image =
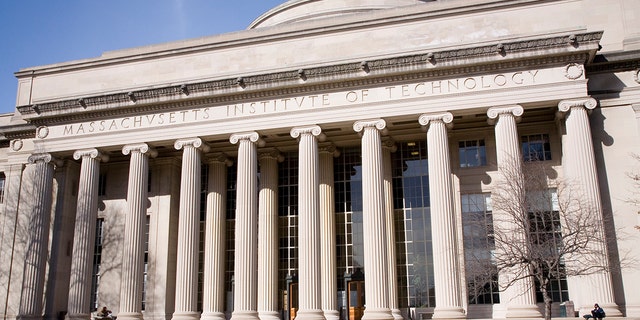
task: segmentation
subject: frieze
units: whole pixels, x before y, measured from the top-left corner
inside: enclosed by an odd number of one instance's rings
[[[188,92],[213,95],[223,93],[227,93],[233,88],[238,86],[236,79],[225,79],[214,81],[137,91],[133,92],[135,99],[134,103],[127,93],[119,93],[94,97],[82,97],[83,104],[76,99],[40,104],[37,108],[27,105],[16,108],[20,113],[26,116],[36,113],[40,115],[59,110],[72,110],[76,108],[99,107],[121,108],[126,107],[133,103],[140,104],[147,100],[155,100],[159,97],[165,97],[171,99],[181,99],[184,92],[180,87],[184,86]],[[425,53],[421,54],[368,61],[367,66],[370,71],[375,71],[381,74],[388,70],[393,71],[404,68],[414,70],[418,67],[427,68],[426,62],[438,63],[438,60],[444,60],[451,64],[450,60],[461,59],[490,55],[495,55],[497,44],[478,47]],[[600,41],[603,32],[593,32],[566,36],[561,36],[550,38],[500,43],[505,53],[518,51],[542,49],[566,46],[579,46],[588,42]],[[351,77],[361,76],[362,72],[361,62],[304,69],[305,81],[316,79],[321,82],[326,77],[335,77],[342,74]],[[259,84],[266,84],[275,89],[284,82],[296,80],[300,77],[298,70],[292,70],[283,72],[243,77],[244,85]],[[455,70],[440,70],[450,74]],[[345,81],[350,79],[335,79]],[[222,89],[223,92],[215,92]]]

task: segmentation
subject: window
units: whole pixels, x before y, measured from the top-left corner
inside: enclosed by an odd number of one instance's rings
[[[484,140],[469,140],[465,141],[459,141],[459,155],[460,167],[471,167],[486,166],[486,157],[485,144]]]
[[[463,226],[463,233],[465,265],[469,304],[490,304],[499,303],[498,271],[493,258],[495,246],[493,235],[493,221],[491,203],[491,199],[489,194],[463,194],[461,198]]]
[[[4,173],[0,173],[0,203],[4,203],[4,194],[5,184],[6,178]]]
[[[96,311],[98,307],[98,298],[100,278],[101,274],[100,270],[101,262],[101,258],[103,242],[103,229],[104,219],[99,218],[96,224],[95,241],[93,263],[92,282],[91,299],[90,303],[91,311]]]
[[[524,159],[524,161],[528,162],[535,161],[542,161],[551,160],[551,152],[550,147],[549,138],[548,134],[535,134],[533,135],[522,136],[522,152]]]
[[[105,196],[106,194],[106,185],[107,175],[106,173],[102,173],[99,175],[98,186],[98,196]]]

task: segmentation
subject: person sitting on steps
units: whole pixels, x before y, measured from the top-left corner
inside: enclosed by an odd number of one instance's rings
[[[603,309],[596,303],[595,305],[594,303],[594,308],[595,309],[591,310],[591,315],[586,314],[583,316],[585,319],[589,319],[593,318],[594,319],[601,320],[605,317],[605,313]]]

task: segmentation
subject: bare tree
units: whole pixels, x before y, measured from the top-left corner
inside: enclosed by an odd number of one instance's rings
[[[476,294],[485,294],[489,286],[499,283],[499,290],[503,291],[509,288],[521,289],[516,283],[526,280],[534,280],[542,294],[545,306],[545,319],[551,319],[551,305],[553,301],[549,289],[552,281],[568,277],[587,275],[608,270],[608,264],[601,212],[596,204],[589,203],[581,195],[581,189],[574,185],[560,181],[552,168],[543,162],[530,162],[522,165],[520,161],[511,161],[515,165],[502,167],[491,197],[492,217],[478,217],[475,228],[480,231],[483,226],[490,241],[486,250],[473,250],[465,253],[467,276],[471,276],[476,285],[469,285],[470,300]],[[496,282],[497,274],[501,278]]]

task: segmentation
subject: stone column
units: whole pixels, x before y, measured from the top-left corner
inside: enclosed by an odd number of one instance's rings
[[[320,225],[319,202],[319,164],[318,138],[323,139],[320,126],[294,127],[290,133],[293,138],[299,138],[299,180],[298,184],[299,210],[298,226],[299,242],[299,309],[296,320],[307,320],[324,319],[321,303],[320,273]]]
[[[608,257],[601,199],[588,112],[597,106],[597,101],[591,98],[571,100],[564,100],[559,103],[559,111],[565,114],[566,137],[563,146],[565,159],[563,167],[568,180],[577,184],[580,192],[578,196],[591,210],[595,211],[593,223],[598,225],[601,232],[591,235],[597,239],[590,243],[594,252],[600,252],[604,258],[602,263],[608,267]],[[616,317],[623,316],[614,299],[611,274],[607,271],[603,270],[592,274],[578,277],[582,287],[576,294],[580,297],[579,302],[580,314],[590,314],[593,304],[597,303],[605,310],[608,317]]]
[[[155,157],[158,153],[146,144],[139,144],[125,145],[122,150],[124,155],[131,155],[128,183],[127,205],[128,211],[125,216],[124,241],[120,298],[120,309],[118,315],[119,319],[128,320],[142,319],[142,302],[144,263],[144,246],[145,222],[147,203],[149,157]]]
[[[353,124],[354,131],[362,134],[362,181],[363,203],[363,229],[365,284],[366,307],[362,320],[393,319],[389,305],[388,257],[387,252],[387,236],[384,185],[383,174],[381,132],[386,128],[386,122],[381,119],[358,121]]]
[[[224,307],[224,298],[225,294],[224,287],[225,246],[226,236],[226,206],[227,184],[227,167],[233,163],[223,154],[217,154],[209,158],[208,193],[207,198],[205,243],[204,264],[203,309],[202,320],[225,320]]]
[[[396,259],[395,215],[394,208],[392,173],[392,163],[391,154],[397,150],[395,143],[391,138],[383,139],[382,150],[383,176],[384,186],[384,198],[387,235],[388,270],[389,290],[389,305],[394,319],[399,320],[403,319],[399,306],[398,295]]]
[[[278,231],[278,162],[284,160],[279,151],[275,149],[267,149],[259,153],[260,176],[258,215],[258,302],[257,309],[260,320],[276,320],[280,319],[278,308],[278,264],[279,260]]]
[[[49,154],[32,154],[27,160],[32,164],[33,182],[34,188],[30,197],[32,201],[29,219],[27,239],[28,243],[25,261],[23,286],[18,319],[42,319],[44,287],[48,248],[52,201],[52,193],[54,166],[55,159]]]
[[[459,248],[456,235],[456,224],[453,203],[453,192],[447,131],[447,126],[451,126],[453,115],[447,112],[436,114],[424,114],[419,117],[419,123],[427,128],[428,165],[430,198],[431,224],[432,237],[435,296],[436,301],[433,318],[440,319],[458,319],[466,317],[461,302],[460,282],[458,266]]]
[[[76,161],[82,159],[79,184],[73,246],[69,294],[67,319],[90,319],[90,302],[92,282],[92,272],[98,204],[98,197],[97,199],[100,161],[108,161],[108,156],[102,154],[96,149],[77,150],[73,156]]]
[[[495,125],[496,150],[498,171],[501,176],[499,179],[506,179],[523,178],[522,167],[522,158],[517,127],[517,121],[523,113],[523,108],[517,104],[512,106],[494,107],[488,109],[487,114],[489,118],[489,123]],[[502,287],[507,283],[512,283],[500,293],[500,302],[506,306],[506,318],[530,318],[542,316],[536,305],[534,281],[529,277],[519,280],[513,280],[515,270],[520,270],[524,267],[514,267],[514,272],[504,271],[499,273],[499,281]],[[518,230],[518,226],[514,217],[509,217],[509,213],[502,212],[494,206],[494,227],[497,232],[513,232],[514,241],[527,241],[524,234]],[[496,255],[501,253],[498,247]],[[514,193],[513,197],[522,196]],[[524,207],[520,211],[524,213]],[[496,185],[501,183],[497,181]]]
[[[258,319],[257,306],[257,262],[258,254],[257,249],[258,243],[257,238],[258,226],[257,203],[258,199],[257,162],[257,146],[262,143],[257,132],[237,134],[232,134],[229,141],[233,144],[238,144],[237,173],[237,180],[235,250],[234,277],[235,284],[234,295],[234,309],[231,320],[251,320]]]
[[[327,143],[319,146],[319,156],[320,160],[319,171],[319,209],[321,220],[320,219],[321,251],[321,305],[324,315],[327,320],[339,320],[337,300],[337,266],[335,212],[334,189],[334,157],[339,156],[339,152],[332,143]]]
[[[183,150],[181,174],[177,255],[175,310],[172,319],[181,320],[188,320],[199,319],[200,315],[197,308],[198,295],[197,290],[198,284],[199,236],[201,172],[201,151],[208,152],[209,148],[200,138],[178,139],[174,145],[176,150]]]

